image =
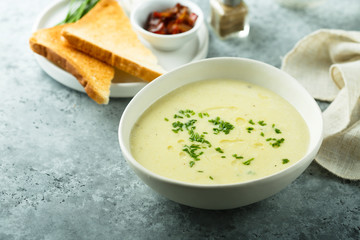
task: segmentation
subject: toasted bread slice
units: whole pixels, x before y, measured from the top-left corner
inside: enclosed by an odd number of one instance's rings
[[[149,49],[142,44],[133,30],[129,19],[121,7],[116,0],[100,0],[93,9],[88,12],[85,16],[75,23],[64,28],[63,35],[68,41],[70,45],[92,56],[132,75],[140,78],[146,81],[150,81],[161,75],[165,71],[157,63],[157,58]]]
[[[41,29],[34,33],[33,34],[30,39],[30,46],[33,51],[45,57],[52,62],[65,70],[74,76],[84,88],[89,97],[100,104],[107,104],[109,100],[110,88],[111,82],[114,76],[114,68],[71,47],[66,40],[62,38],[61,33],[62,29],[67,25],[62,25],[49,28]]]

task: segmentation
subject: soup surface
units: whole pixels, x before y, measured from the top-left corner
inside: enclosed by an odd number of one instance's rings
[[[256,85],[241,81],[225,79],[214,79],[188,84],[172,92],[155,102],[139,119],[132,130],[130,140],[132,154],[138,162],[151,171],[163,176],[181,181],[202,184],[221,184],[242,182],[259,178],[272,174],[290,166],[303,157],[307,151],[309,140],[308,129],[305,122],[295,108],[280,96],[266,89]]]

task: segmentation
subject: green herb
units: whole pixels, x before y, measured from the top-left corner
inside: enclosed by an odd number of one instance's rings
[[[272,124],[272,128],[276,127],[275,126],[275,124]]]
[[[226,158],[226,156],[221,156],[221,158]]]
[[[204,153],[201,151],[202,152],[198,152],[201,148],[200,146],[196,144],[193,144],[189,146],[187,145],[184,146],[183,151],[189,154],[191,158],[192,158],[196,161],[200,161],[199,156],[200,156]],[[192,164],[192,165],[193,166],[195,163]],[[191,162],[190,165],[191,167]]]
[[[175,115],[174,113],[174,118],[182,118],[184,117],[176,114]]]
[[[253,162],[254,158],[252,158],[242,163],[245,165],[250,165],[250,164],[252,160]]]
[[[217,126],[218,126],[217,128],[213,128],[214,134],[219,134],[220,132],[224,132],[225,134],[229,134],[232,129],[234,129],[234,126],[228,122],[226,122],[222,120],[218,117],[214,118],[216,119],[208,120],[208,121],[212,123]]]
[[[205,171],[198,170],[197,172],[202,173]]]
[[[79,20],[80,19],[87,13],[97,4],[99,0],[83,0],[80,5],[76,8],[75,5],[76,2],[80,2],[77,0],[71,0],[69,10],[64,20],[57,25],[60,25],[68,23],[73,23]]]
[[[267,141],[271,141],[270,144],[272,147],[276,148],[280,147],[281,144],[284,143],[285,139],[283,138],[279,139],[273,138],[269,138],[265,140]]]
[[[282,159],[282,163],[285,164],[289,162],[289,159]]]
[[[237,154],[233,154],[232,156],[237,159],[243,159],[243,156],[238,156]]]
[[[224,151],[219,147],[218,147],[214,149],[216,150],[216,151],[220,153],[224,153]]]
[[[195,132],[192,130],[190,130],[189,133],[190,136],[189,139],[191,142],[196,142],[208,144],[209,147],[211,147],[211,143],[204,138],[204,135],[200,135],[200,134]]]
[[[195,115],[195,112],[193,110],[187,109],[185,110],[179,110],[179,113],[187,117],[188,118],[189,118],[193,115]]]
[[[191,120],[189,120],[189,121],[185,123],[185,128],[188,130],[192,130],[196,128],[194,125],[197,121],[198,120],[193,119]]]
[[[250,132],[254,130],[254,128],[253,127],[249,127],[245,129],[249,132],[247,133],[252,133]]]
[[[165,121],[169,121],[169,119],[168,118],[164,118]]]
[[[276,148],[280,147],[281,144],[284,143],[285,139],[283,138],[279,139],[273,138],[268,138],[265,140],[270,142],[270,145],[272,145],[272,147]]]
[[[205,112],[206,113],[200,113],[202,112],[198,113],[198,116],[201,118],[205,117],[209,117],[209,114]]]
[[[203,132],[203,134],[208,134],[208,132]]]
[[[255,125],[255,124],[252,119],[248,121],[250,122],[249,123],[253,125]]]
[[[263,137],[264,137],[264,133],[262,132],[259,134]]]
[[[212,180],[213,180],[213,177],[211,176],[208,177]]]
[[[177,122],[173,122],[172,125],[174,129],[171,130],[175,133],[178,133],[179,131],[183,131],[183,126],[184,124],[182,122],[178,121]]]
[[[275,132],[278,134],[282,133],[280,129],[276,128],[275,127]]]
[[[190,161],[189,163],[190,167],[193,167],[195,165],[195,161]]]
[[[263,120],[258,122],[259,125],[263,126],[267,125]]]

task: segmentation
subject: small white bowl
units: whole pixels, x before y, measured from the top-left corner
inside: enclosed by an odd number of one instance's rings
[[[266,198],[280,191],[292,182],[305,170],[315,157],[320,147],[322,140],[323,124],[321,111],[315,101],[309,94],[296,80],[286,73],[272,66],[253,60],[237,58],[211,58],[186,65],[161,76],[146,86],[134,97],[125,110],[120,121],[118,136],[121,150],[124,157],[139,177],[154,190],[164,196],[176,202],[195,207],[207,209],[230,209],[250,204]],[[218,79],[232,79],[246,81],[266,88],[276,93],[293,105],[302,116],[308,126],[310,137],[309,147],[305,156],[299,161],[285,169],[272,175],[252,181],[230,184],[209,185],[186,183],[160,176],[145,168],[133,158],[130,149],[130,134],[133,127],[142,113],[161,97],[186,84],[207,79]]]
[[[132,26],[137,33],[150,44],[155,48],[164,51],[171,51],[175,50],[179,48],[192,39],[196,37],[197,32],[204,21],[204,16],[202,11],[199,6],[192,2],[188,0],[148,0],[140,2],[132,11],[130,18]],[[162,11],[168,8],[174,7],[177,2],[189,8],[191,12],[192,12],[198,15],[198,17],[193,28],[185,32],[176,34],[166,35],[153,33],[148,31],[144,29],[145,24],[150,13],[157,11]]]

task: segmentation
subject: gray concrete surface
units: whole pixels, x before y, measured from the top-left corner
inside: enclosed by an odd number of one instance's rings
[[[0,240],[25,239],[47,239],[52,240],[75,239],[325,239],[360,239],[360,183],[340,179],[323,169],[315,162],[292,184],[276,195],[260,202],[238,209],[222,211],[209,211],[187,207],[170,201],[156,194],[138,179],[122,157],[117,138],[118,124],[123,111],[131,98],[112,99],[107,106],[98,106],[84,94],[70,89],[56,82],[39,67],[29,48],[28,42],[33,23],[50,1],[42,0],[22,1],[1,0],[0,5],[0,100]],[[300,38],[320,28],[331,28],[360,31],[360,0],[328,0],[313,8],[301,9],[286,8],[271,0],[247,0],[250,10],[251,31],[247,39],[239,41],[220,41],[211,32],[208,57],[231,56],[252,58],[280,67],[282,58]],[[208,1],[196,0],[198,4],[208,13]],[[323,109],[328,104],[322,103]]]

